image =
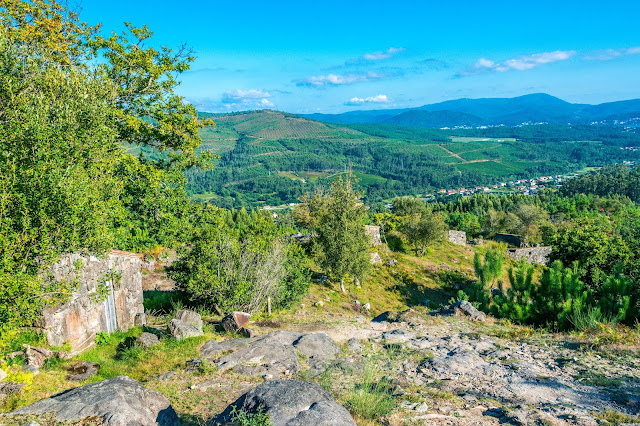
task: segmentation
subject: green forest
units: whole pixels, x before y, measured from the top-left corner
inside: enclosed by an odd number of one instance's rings
[[[367,202],[378,202],[398,196],[431,193],[440,189],[494,184],[501,181],[567,173],[587,167],[638,160],[640,152],[622,148],[640,146],[640,135],[622,128],[598,126],[543,125],[460,130],[445,130],[374,124],[337,125],[318,122],[275,111],[267,110],[223,115],[200,114],[216,121],[217,127],[201,130],[204,143],[199,150],[219,156],[212,170],[192,169],[186,173],[188,183],[187,190],[193,199],[228,208],[254,207],[292,203],[316,185],[325,185],[349,168],[358,177]]]

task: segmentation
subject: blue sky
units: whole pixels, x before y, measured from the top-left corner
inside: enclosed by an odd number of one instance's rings
[[[296,113],[336,113],[350,110],[412,107],[462,97],[509,97],[532,93],[545,92],[571,102],[596,103],[640,97],[640,1],[454,1],[333,1],[217,1],[83,0],[81,18],[90,23],[102,22],[105,30],[122,30],[124,20],[137,25],[147,24],[154,33],[154,44],[175,46],[186,43],[197,53],[192,69],[181,76],[182,84],[177,91],[201,110],[219,112],[269,108]]]

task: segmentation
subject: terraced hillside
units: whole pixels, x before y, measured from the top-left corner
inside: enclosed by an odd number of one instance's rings
[[[630,151],[620,151],[620,143],[602,139],[596,142],[573,142],[570,138],[584,137],[573,129],[558,128],[553,134],[556,138],[548,138],[538,129],[533,133],[527,129],[514,129],[514,135],[496,127],[496,136],[457,131],[373,124],[345,125],[324,123],[277,111],[264,110],[220,115],[202,114],[215,120],[217,127],[202,130],[204,142],[201,148],[220,156],[213,170],[192,170],[188,172],[190,194],[196,199],[227,207],[274,205],[293,202],[315,184],[324,184],[350,168],[356,173],[369,201],[379,201],[396,195],[421,194],[443,188],[485,185],[503,180],[564,172],[590,165],[621,161],[628,158]],[[563,132],[567,133],[567,140],[558,140]]]

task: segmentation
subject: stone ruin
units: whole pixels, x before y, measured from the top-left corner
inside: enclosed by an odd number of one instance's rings
[[[380,226],[369,225],[365,225],[365,232],[369,237],[372,245],[375,246],[380,246],[382,243],[381,244]]]
[[[466,232],[463,231],[449,230],[448,237],[449,242],[456,244],[465,246],[466,244]]]
[[[38,325],[46,334],[48,343],[53,346],[59,346],[69,342],[72,354],[77,354],[92,346],[97,333],[102,332],[126,331],[135,325],[141,325],[144,320],[142,277],[141,271],[142,255],[119,251],[113,251],[103,258],[89,255],[71,254],[63,255],[58,262],[52,265],[46,272],[58,281],[78,280],[79,285],[66,304],[45,308]],[[99,291],[101,287],[106,289],[107,296],[105,300],[101,300]]]
[[[513,248],[507,249],[506,256],[510,258],[515,260],[519,260],[524,257],[529,263],[535,263],[544,265],[548,264],[550,255],[552,252],[552,247],[543,246],[541,247]]]

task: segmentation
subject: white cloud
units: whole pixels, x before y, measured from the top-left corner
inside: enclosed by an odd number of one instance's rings
[[[630,47],[632,48],[611,49],[607,49],[594,51],[587,54],[583,59],[590,60],[594,60],[605,61],[614,59],[625,56],[631,55],[640,54],[640,47]]]
[[[242,90],[239,89],[234,91],[228,91],[224,93],[222,100],[223,103],[233,103],[245,101],[250,100],[254,100],[268,98],[272,96],[269,92],[262,90],[258,89]]]
[[[513,70],[520,71],[529,70],[541,65],[566,60],[575,55],[576,51],[555,51],[551,52],[546,52],[522,56],[501,62],[496,62],[486,58],[481,58],[476,61],[472,70],[462,73],[462,75],[471,75],[490,71],[501,72],[505,72]]]
[[[404,51],[406,49],[401,47],[399,48],[390,47],[390,48],[383,52],[381,51],[370,53],[363,55],[363,58],[368,61],[377,61],[391,58],[391,57],[400,52]]]
[[[272,96],[270,92],[260,89],[255,89],[243,90],[239,89],[237,90],[225,92],[222,96],[221,102],[228,110],[259,108],[270,108],[274,106],[274,103],[269,100]]]
[[[301,81],[296,82],[298,86],[304,86],[320,88],[326,86],[331,86],[348,85],[360,82],[375,80],[387,77],[387,74],[370,71],[371,72],[356,74],[344,74],[346,75],[333,74],[313,76]]]
[[[354,97],[344,103],[346,105],[354,106],[372,103],[387,103],[391,100],[385,95],[380,94],[375,96],[364,98]]]

